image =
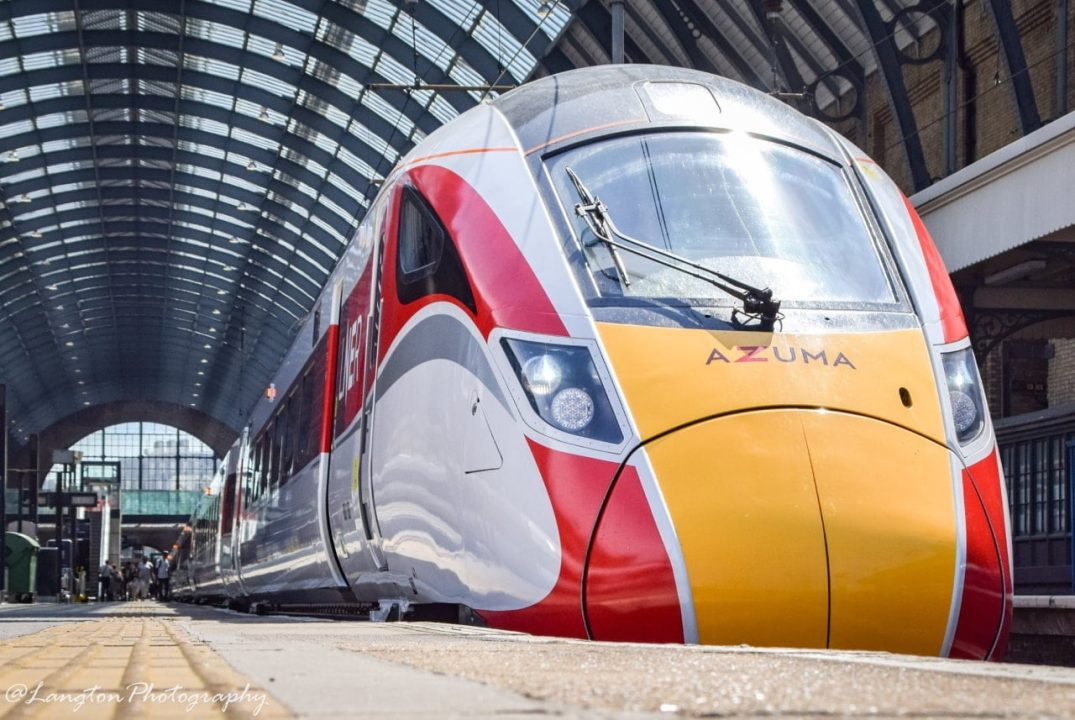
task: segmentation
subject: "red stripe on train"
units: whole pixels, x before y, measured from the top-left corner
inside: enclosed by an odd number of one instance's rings
[[[335,405],[336,358],[338,357],[339,331],[339,324],[330,324],[326,330],[326,356],[324,380],[320,442],[319,445],[321,453],[327,453],[331,451],[333,437],[333,412]]]
[[[474,297],[477,313],[473,314],[454,298],[437,294],[427,296],[404,306],[398,304],[395,258],[398,246],[399,192],[393,198],[388,220],[385,258],[389,260],[385,266],[382,284],[384,303],[380,360],[404,325],[420,309],[435,302],[451,302],[471,315],[482,336],[486,338],[495,326],[565,337],[567,331],[550,299],[514,239],[482,196],[458,174],[441,166],[427,165],[412,169],[404,177],[425,197],[445,226],[458,251]]]
[[[1012,578],[1008,550],[1004,503],[998,462],[995,452],[963,472],[963,483],[967,541],[964,585],[960,613],[950,655],[957,658],[1001,659],[1006,651],[1012,615]]]
[[[657,642],[683,642],[683,633],[680,608],[672,568],[635,468],[626,467],[611,497],[595,539],[589,572],[588,604],[594,639]],[[480,611],[481,616],[492,626],[537,634],[586,637],[581,608],[581,580],[587,545],[606,491],[618,468],[616,463],[583,457],[550,449],[531,440],[530,446],[547,488],[556,518],[561,546],[561,567],[558,581],[548,595],[533,606],[515,611]]]
[[[928,270],[931,283],[939,310],[944,336],[944,342],[949,343],[966,338],[968,333],[959,301],[941,256],[932,238],[917,212],[909,200],[904,196],[904,201],[909,215],[913,223]]]

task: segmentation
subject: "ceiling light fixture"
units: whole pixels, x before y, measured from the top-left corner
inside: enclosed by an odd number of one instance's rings
[[[246,166],[246,170],[253,172],[257,171],[258,169],[257,163],[254,160],[250,160]]]
[[[1047,263],[1042,259],[1030,259],[1009,267],[987,276],[982,281],[987,285],[1003,285],[1019,279],[1024,279],[1031,274],[1045,268]]]
[[[258,119],[263,122],[270,123],[272,122],[272,118],[270,113],[267,107],[262,107]]]
[[[272,56],[273,59],[280,62],[284,62],[287,60],[287,56],[284,51],[284,47],[282,43],[277,43],[277,44]]]
[[[554,0],[554,2],[542,2],[539,6],[536,13],[540,18],[546,18],[552,14],[553,10],[558,3],[558,0]]]
[[[14,202],[23,204],[32,203],[32,198],[27,194],[23,192]]]
[[[20,159],[16,150],[12,150],[7,153],[4,159],[4,163],[9,163],[18,162]]]
[[[237,207],[237,211],[244,212],[251,211],[255,209],[248,205],[244,202],[241,202]]]
[[[241,244],[242,240],[237,236],[232,236],[229,240],[229,244]]]
[[[34,230],[28,233],[29,238],[38,239],[42,237],[42,233],[38,230]]]

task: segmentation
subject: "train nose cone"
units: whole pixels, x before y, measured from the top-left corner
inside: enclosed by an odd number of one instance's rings
[[[952,607],[956,546],[950,455],[940,444],[889,423],[858,415],[814,410],[780,409],[745,412],[697,423],[647,443],[646,449],[680,543],[693,598],[700,643],[871,649],[928,654],[941,652]]]

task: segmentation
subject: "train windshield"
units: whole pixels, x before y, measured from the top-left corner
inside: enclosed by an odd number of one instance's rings
[[[737,133],[722,134],[671,132],[621,137],[572,149],[547,160],[548,170],[560,200],[573,226],[597,295],[703,304],[735,304],[737,299],[702,274],[667,261],[669,256],[730,278],[747,287],[768,289],[786,305],[892,303],[896,300],[878,249],[845,173],[838,166],[800,150]],[[576,212],[588,193],[600,202],[603,213]],[[607,217],[614,235],[624,242],[609,242],[600,222]],[[631,250],[630,238],[649,247],[648,254]]]

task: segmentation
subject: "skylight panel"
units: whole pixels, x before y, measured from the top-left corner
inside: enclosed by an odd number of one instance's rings
[[[352,34],[350,35],[351,41],[349,47],[342,48],[340,49],[365,67],[370,67],[375,60],[378,53],[380,52],[378,48],[359,36]]]
[[[362,104],[377,113],[391,125],[395,126],[400,129],[405,136],[410,133],[414,125],[413,122],[381,97],[375,93],[365,93],[362,98]]]
[[[82,80],[34,86],[29,88],[30,100],[33,102],[38,102],[59,97],[84,94]]]
[[[384,0],[369,0],[363,13],[364,16],[382,29],[388,29],[397,11],[397,8]]]
[[[239,11],[245,13],[249,14],[252,4],[252,0],[215,0],[215,4],[223,7]]]
[[[55,196],[63,193],[80,191],[94,188],[96,184],[88,182],[74,182],[72,183],[64,183],[52,186],[52,191]]]
[[[324,109],[324,116],[334,124],[342,128],[346,128],[351,119],[350,115],[333,105],[327,105]]]
[[[167,14],[159,12],[147,12],[143,11],[136,13],[135,23],[138,30],[143,31],[157,32],[178,35],[181,27],[181,23],[180,19],[177,15]],[[188,20],[188,26],[194,21]]]
[[[458,112],[441,94],[436,94],[433,98],[428,108],[429,112],[442,123],[446,123],[458,117]]]
[[[351,153],[348,149],[341,147],[337,156],[343,163],[363,176],[369,178],[375,177],[377,173],[374,168],[360,158]]]
[[[247,68],[243,68],[241,76],[241,83],[269,91],[283,98],[291,99],[295,97],[297,90],[294,86],[281,80]]]
[[[343,236],[339,232],[326,222],[316,215],[315,215],[310,218],[311,223],[315,225],[330,236],[339,241],[341,245],[346,242]],[[327,253],[327,249],[321,247]],[[322,202],[324,202],[324,198],[322,198]]]
[[[416,80],[413,71],[401,64],[393,58],[387,55],[382,55],[373,69],[394,84],[411,84]]]
[[[126,29],[126,13],[118,10],[92,10],[83,12],[82,22],[84,30],[115,30]]]
[[[541,4],[541,0],[525,0],[517,3],[524,12],[549,39],[556,39],[571,19],[571,13],[564,3],[555,3],[547,16],[543,18],[538,15],[537,11]]]
[[[448,75],[460,85],[481,85],[487,82],[485,78],[470,65],[463,56],[457,56]],[[490,83],[493,78],[487,79]]]
[[[138,64],[143,65],[152,65],[170,67],[175,67],[178,63],[178,54],[170,50],[166,50],[155,48],[150,48],[138,47],[136,50],[136,59]]]
[[[47,13],[24,16],[18,16],[11,18],[10,22],[14,27],[16,37],[23,39],[39,35],[43,35],[62,30],[74,28],[74,16],[72,12],[66,11],[59,13]]]
[[[14,57],[0,58],[0,76],[12,75],[21,72],[21,69],[18,61],[18,57]]]
[[[316,199],[317,193],[312,187],[288,174],[281,172],[277,172],[275,179],[287,185],[305,195],[311,199]],[[290,205],[293,211],[302,215],[305,217],[309,215],[309,210],[304,206],[292,203]],[[279,199],[283,202],[283,197]]]
[[[219,108],[228,109],[232,108],[233,97],[229,95],[201,88],[189,86],[184,84],[182,88],[182,97],[185,99],[208,104]]]
[[[189,20],[186,31],[188,35],[233,48],[242,48],[246,40],[246,33],[240,28],[211,21],[201,20]]]
[[[237,127],[233,127],[230,134],[233,139],[242,142],[247,143],[255,147],[275,153],[279,151],[280,146],[279,142],[268,138],[263,135],[257,134]]]
[[[452,57],[455,53],[442,39],[420,22],[414,23],[412,36],[412,24],[409,16],[406,20],[396,23],[393,29],[393,33],[410,47],[413,40],[416,48],[421,55],[437,66],[443,71],[447,69]]]
[[[200,165],[191,165],[182,163],[177,166],[180,171],[195,176],[209,179],[218,182],[221,178],[221,172],[210,169]]]
[[[234,80],[238,80],[240,75],[240,67],[215,59],[190,54],[186,54],[184,58],[184,67],[191,70],[203,72],[213,76]]]
[[[0,100],[8,109],[26,104],[27,100],[27,95],[26,91],[19,89],[0,93]],[[6,61],[0,58],[0,67]],[[1,70],[0,75],[4,74]]]
[[[471,35],[495,57],[500,57],[502,63],[506,63],[517,81],[525,79],[537,62],[531,53],[522,46],[520,41],[498,22],[493,13],[487,10],[481,16],[477,25]]]
[[[429,4],[435,7],[442,13],[451,19],[457,25],[465,29],[470,28],[477,13],[480,12],[480,7],[474,2],[461,2],[458,0],[427,0]]]
[[[358,98],[362,92],[363,86],[357,79],[345,74],[341,74],[336,78],[335,85],[344,95],[350,99]]]
[[[222,137],[228,137],[228,127],[225,123],[202,116],[196,115],[185,114],[180,117],[180,126]]]
[[[317,16],[313,13],[300,8],[290,3],[279,0],[255,0],[253,10],[254,14],[268,19],[304,33],[313,34],[317,23]]]
[[[137,84],[137,90],[139,95],[152,95],[168,97],[174,97],[176,93],[176,84],[151,80],[138,79]]]
[[[28,119],[25,119],[5,124],[0,126],[4,128],[4,134],[5,138],[8,138],[18,134],[32,132],[34,128],[32,121]],[[4,116],[0,115],[0,119]]]

